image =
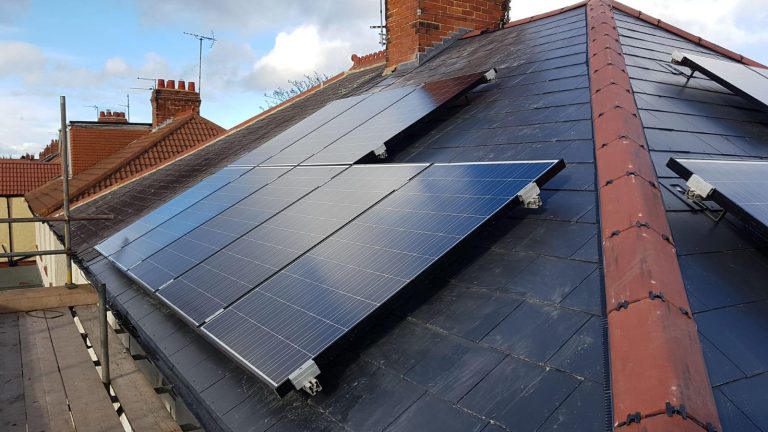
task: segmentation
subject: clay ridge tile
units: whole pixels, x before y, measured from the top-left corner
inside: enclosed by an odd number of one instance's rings
[[[625,63],[611,0],[589,0],[587,11],[589,65],[600,214],[605,293],[607,309],[614,429],[619,430],[703,430],[721,429],[697,331],[691,312],[666,214]]]

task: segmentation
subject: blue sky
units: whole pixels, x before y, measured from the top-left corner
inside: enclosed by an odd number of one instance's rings
[[[331,75],[349,68],[351,53],[363,54],[380,49],[376,31],[367,28],[379,20],[379,0],[341,0],[329,1],[283,0],[279,2],[260,0],[166,0],[102,1],[0,0],[0,155],[18,156],[26,152],[37,152],[55,136],[58,128],[58,95],[67,95],[69,120],[95,120],[95,110],[86,106],[96,105],[103,109],[124,110],[126,94],[130,94],[132,121],[147,122],[151,120],[148,91],[128,90],[132,87],[148,87],[152,83],[135,80],[139,76],[197,81],[197,41],[182,32],[209,34],[213,29],[219,42],[211,49],[204,43],[202,115],[228,128],[256,114],[264,104],[262,94],[314,70]],[[768,63],[768,0],[627,0],[626,3],[764,63]],[[570,5],[575,0],[511,0],[511,14],[514,19]]]

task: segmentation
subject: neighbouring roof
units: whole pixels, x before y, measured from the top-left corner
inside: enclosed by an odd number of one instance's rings
[[[59,176],[61,169],[60,164],[26,160],[6,159],[0,159],[0,196],[22,196],[26,193],[43,185],[53,178]]]
[[[138,123],[112,123],[92,121],[74,121],[69,123],[70,157],[71,161],[70,172],[76,175],[91,167],[98,162],[143,136],[151,132],[151,125]]]
[[[685,183],[665,167],[670,156],[768,158],[768,115],[708,79],[671,64],[671,52],[679,50],[745,62],[749,60],[616,2],[594,0],[456,41],[413,70],[381,77],[382,66],[345,74],[326,86],[231,132],[180,159],[76,207],[75,215],[117,213],[118,220],[74,224],[73,246],[91,281],[107,283],[111,305],[129,324],[152,360],[161,369],[207,430],[334,430],[537,431],[564,430],[707,430],[706,422],[726,431],[767,431],[768,345],[759,342],[768,338],[768,244],[730,215],[717,223],[684,198]],[[322,370],[323,392],[311,398],[296,392],[282,399],[212,346],[92,248],[100,241],[333,100],[357,94],[485,70],[497,67],[497,79],[470,92],[464,103],[450,107],[418,133],[402,138],[407,147],[386,162],[460,162],[565,158],[568,167],[543,190],[544,207],[537,210],[515,209],[479,233],[447,267],[451,270],[429,281],[429,295],[415,295]],[[648,291],[667,293],[664,301],[646,296]],[[642,293],[639,298],[621,298],[623,290]],[[626,300],[629,306],[619,308],[616,299]],[[717,413],[707,411],[712,399]],[[667,416],[665,401],[674,405]],[[688,305],[687,315],[676,308]]]
[[[75,204],[129,180],[207,142],[223,132],[223,128],[204,118],[190,112],[182,115],[165,125],[154,130],[101,160],[86,170],[72,177],[70,181],[70,201]],[[60,210],[62,202],[62,181],[57,179],[27,194],[27,200],[35,213],[47,215]]]

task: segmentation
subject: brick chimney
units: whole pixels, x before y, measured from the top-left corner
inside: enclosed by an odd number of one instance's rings
[[[175,80],[170,80],[158,79],[151,96],[152,112],[152,126],[156,127],[167,120],[189,111],[199,114],[201,101],[199,93],[196,92],[194,82],[186,83],[180,79],[177,86]]]
[[[505,21],[510,0],[386,0],[387,67],[409,64],[416,66],[430,48],[437,46],[446,39],[456,36],[468,30],[499,28]]]
[[[100,111],[98,119],[98,123],[128,123],[127,119],[124,112],[114,112],[110,110]]]

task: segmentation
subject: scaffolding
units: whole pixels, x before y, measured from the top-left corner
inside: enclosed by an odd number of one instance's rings
[[[63,216],[12,218],[9,212],[8,218],[0,218],[0,224],[6,224],[10,226],[17,223],[64,222],[64,249],[43,250],[16,252],[12,251],[0,253],[0,259],[5,258],[11,263],[17,258],[25,258],[52,255],[66,255],[66,288],[73,289],[77,287],[73,282],[72,262],[74,254],[71,244],[71,222],[84,221],[109,220],[114,219],[113,215],[72,216],[70,212],[69,187],[69,148],[67,130],[66,107],[66,96],[60,96],[61,127],[60,132],[60,153],[63,188]],[[97,284],[100,333],[102,352],[102,381],[106,387],[110,386],[107,318],[106,295],[106,286],[102,284]]]

